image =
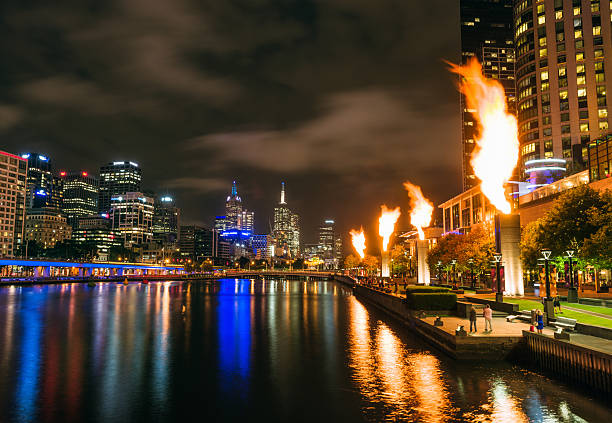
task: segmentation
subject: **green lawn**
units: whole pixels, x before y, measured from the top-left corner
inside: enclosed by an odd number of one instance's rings
[[[612,317],[612,308],[597,306],[587,305],[575,303],[570,303],[562,302],[562,308],[567,305],[568,306],[574,308],[598,313],[608,315]]]
[[[562,312],[554,314],[564,317],[575,319],[579,322],[587,324],[601,326],[609,328],[612,328],[612,319],[608,319],[566,309],[563,308],[564,303],[562,303]],[[504,302],[514,303],[519,304],[519,309],[522,310],[543,309],[543,306],[540,302],[532,300],[514,299],[504,299]],[[600,309],[604,307],[589,306],[577,304],[572,304],[571,307],[578,305],[581,307],[574,307],[590,311],[595,311],[603,313]],[[604,313],[609,314],[612,316],[612,313]],[[595,308],[595,310],[591,309]]]

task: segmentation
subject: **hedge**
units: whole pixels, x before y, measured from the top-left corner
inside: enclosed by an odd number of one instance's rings
[[[444,292],[448,292],[451,290],[448,288],[436,286],[409,286],[405,289],[408,294],[413,293],[425,293]]]
[[[455,293],[449,292],[409,292],[407,296],[407,304],[410,309],[417,310],[454,310],[456,307],[457,297]]]

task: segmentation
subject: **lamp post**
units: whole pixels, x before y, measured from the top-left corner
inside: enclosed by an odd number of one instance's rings
[[[496,298],[496,302],[503,302],[503,294],[501,288],[501,270],[500,266],[502,257],[502,253],[494,253],[494,258],[496,266],[496,277],[497,283]]]
[[[578,303],[578,294],[577,289],[574,284],[573,261],[574,253],[575,255],[575,250],[570,248],[570,249],[566,250],[567,256],[569,260],[569,266],[570,286],[568,290],[568,299],[567,299],[569,303]]]
[[[440,261],[438,261],[436,265],[438,272],[438,282],[440,285],[441,279],[441,270],[442,262]]]
[[[471,258],[467,260],[470,268],[471,280],[471,285],[472,289],[475,289],[474,276],[473,268],[474,260],[475,259]]]
[[[546,296],[544,300],[544,311],[547,318],[547,322],[552,318],[554,318],[554,310],[553,299],[551,298],[550,281],[549,263],[552,250],[545,248],[541,250],[541,252],[544,259],[545,267],[545,282]]]
[[[409,275],[408,275],[411,279],[412,275],[412,269],[411,264],[413,255],[409,255],[408,260],[409,258]]]
[[[452,259],[451,261],[452,269],[452,282],[453,288],[457,289],[456,285],[455,272],[457,260],[456,259]]]

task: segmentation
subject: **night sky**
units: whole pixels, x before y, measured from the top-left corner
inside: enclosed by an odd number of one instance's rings
[[[315,228],[323,218],[334,217],[343,232],[364,225],[374,231],[380,203],[403,206],[399,227],[409,228],[404,179],[417,183],[436,204],[459,192],[461,158],[459,100],[455,77],[449,73],[444,60],[459,61],[459,31],[458,2],[447,0],[414,1],[398,0],[213,0],[92,0],[64,1],[64,6],[52,6],[49,1],[2,0],[0,7],[0,149],[15,153],[34,151],[49,155],[58,169],[97,172],[100,164],[116,160],[138,161],[143,170],[144,188],[173,194],[183,211],[183,222],[210,224],[215,215],[223,213],[224,200],[235,178],[246,207],[256,212],[256,231],[266,233],[282,180],[286,181],[288,205],[302,216],[303,240],[315,241]]]

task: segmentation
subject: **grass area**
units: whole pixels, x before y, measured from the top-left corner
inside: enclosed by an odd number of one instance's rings
[[[612,319],[603,318],[571,310],[564,309],[563,307],[564,303],[562,303],[562,313],[555,313],[555,314],[563,317],[575,319],[581,323],[606,327],[608,328],[612,328]],[[543,306],[540,302],[532,300],[514,299],[504,299],[504,302],[514,303],[519,304],[519,309],[522,310],[543,309]],[[580,307],[575,307],[590,311],[595,311],[600,312],[599,309],[603,309],[603,307],[580,305]],[[590,310],[594,308],[597,310]],[[573,307],[572,303],[571,307]]]
[[[568,306],[574,308],[598,313],[608,315],[612,317],[612,308],[597,306],[587,305],[575,303],[571,303],[561,302],[562,308],[567,305]]]

